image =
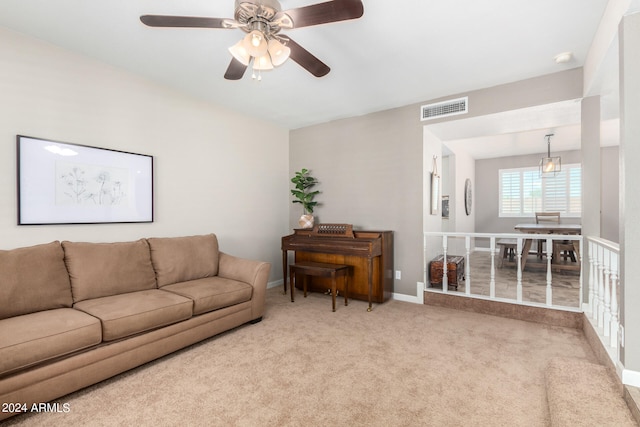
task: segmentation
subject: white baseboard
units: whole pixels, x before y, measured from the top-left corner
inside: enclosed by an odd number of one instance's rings
[[[407,302],[411,302],[415,304],[420,304],[419,300],[418,302],[418,297],[414,297],[413,295],[397,294],[395,292],[390,296],[395,300]]]
[[[406,295],[406,294],[393,293],[392,295],[392,299],[400,301],[414,303],[418,304],[418,298],[415,296]]]
[[[623,369],[622,372],[622,377],[621,379],[623,384],[635,387],[640,387],[640,372],[627,369]]]
[[[284,279],[280,279],[275,281],[269,282],[267,284],[267,289],[270,289],[278,286],[282,286],[284,282]]]
[[[392,298],[395,300],[413,303],[418,304],[424,304],[424,284],[421,282],[417,282],[417,296],[413,296],[404,294],[394,293],[392,294]]]
[[[392,294],[392,298],[396,300],[413,303],[420,304],[424,304],[424,284],[421,282],[417,282],[417,296],[413,296],[404,294],[394,293]],[[283,279],[280,279],[267,283],[267,289],[269,289],[283,285],[284,281]]]

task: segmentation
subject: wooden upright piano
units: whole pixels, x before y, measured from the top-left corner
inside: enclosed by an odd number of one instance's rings
[[[394,268],[393,247],[393,231],[363,231],[353,230],[350,224],[318,224],[312,229],[295,229],[293,234],[282,237],[284,291],[287,292],[288,258],[288,251],[295,251],[294,262],[309,261],[350,265],[353,266],[353,276],[349,282],[349,298],[368,301],[370,310],[372,302],[381,303],[391,298],[393,291],[393,272]],[[310,290],[322,292],[332,287],[327,278],[313,277],[308,285]],[[343,291],[343,283],[339,282],[337,287],[338,291]]]

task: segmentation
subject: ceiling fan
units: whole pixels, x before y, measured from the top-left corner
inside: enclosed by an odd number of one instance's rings
[[[360,18],[363,14],[363,5],[361,0],[334,0],[283,11],[278,0],[236,0],[234,19],[201,17],[154,15],[144,15],[139,18],[144,24],[153,27],[180,27],[226,29],[239,29],[247,33],[237,44],[228,48],[233,57],[224,76],[227,80],[240,80],[248,67],[253,62],[254,77],[255,71],[268,70],[280,65],[290,58],[316,77],[322,77],[330,72],[330,68],[320,60],[288,36],[281,33],[283,29],[292,29]]]

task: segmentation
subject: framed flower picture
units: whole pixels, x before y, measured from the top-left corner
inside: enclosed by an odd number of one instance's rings
[[[140,154],[17,135],[18,225],[71,224],[153,222],[153,156]]]

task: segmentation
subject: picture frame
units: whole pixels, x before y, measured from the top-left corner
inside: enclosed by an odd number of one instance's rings
[[[21,135],[17,135],[17,200],[18,225],[129,223],[146,223],[154,221],[153,156],[84,145],[67,143]]]
[[[442,198],[442,218],[447,219],[449,218],[449,196],[447,195],[443,195]]]

